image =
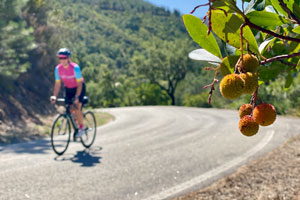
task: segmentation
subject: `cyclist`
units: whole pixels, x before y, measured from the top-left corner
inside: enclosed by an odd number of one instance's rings
[[[68,48],[62,48],[57,51],[57,56],[60,62],[55,68],[55,82],[53,95],[50,99],[53,104],[55,103],[61,87],[61,80],[65,87],[65,102],[69,104],[73,104],[72,106],[71,113],[75,114],[75,116],[79,125],[79,130],[75,137],[81,137],[84,133],[84,127],[83,122],[84,120],[83,115],[81,110],[83,99],[85,95],[85,85],[83,77],[82,77],[80,68],[78,64],[71,62],[70,58],[72,53]]]

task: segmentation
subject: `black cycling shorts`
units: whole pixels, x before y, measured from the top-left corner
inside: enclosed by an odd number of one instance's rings
[[[66,88],[65,86],[65,102],[68,104],[72,104],[74,100],[76,93],[77,87],[75,88]],[[86,88],[85,83],[82,83],[82,89],[81,93],[79,97],[79,102],[83,103],[81,102],[83,102],[83,97],[84,97],[86,92]]]

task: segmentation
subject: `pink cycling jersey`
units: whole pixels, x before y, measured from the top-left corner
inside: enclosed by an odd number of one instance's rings
[[[67,68],[64,68],[62,64],[57,65],[55,69],[55,79],[56,81],[60,81],[62,80],[66,88],[76,88],[77,86],[77,82],[84,82],[84,80],[81,74],[80,68],[78,64],[71,62]]]

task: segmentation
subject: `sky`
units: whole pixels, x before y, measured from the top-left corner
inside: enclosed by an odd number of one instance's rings
[[[169,10],[173,11],[174,9],[178,10],[181,14],[189,14],[197,5],[208,3],[208,1],[202,0],[143,0],[158,6],[166,8]],[[202,17],[205,16],[208,9],[208,6],[207,6],[197,9],[196,12],[193,14],[198,17]]]

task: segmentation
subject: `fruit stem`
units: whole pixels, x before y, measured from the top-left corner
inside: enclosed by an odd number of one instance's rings
[[[235,66],[235,71],[234,72],[235,74],[239,74],[240,73],[238,69],[239,64],[241,61],[242,59],[243,61],[242,56],[240,56]],[[243,67],[243,66],[242,65],[242,67]]]
[[[190,13],[191,14],[192,14],[199,8],[205,6],[209,6],[210,4],[210,2],[206,4],[202,4],[195,7]]]
[[[251,98],[250,103],[253,107],[254,108],[255,108],[258,95],[258,86],[255,91],[252,93],[252,97]]]
[[[215,89],[214,85],[217,81],[218,82],[217,76],[218,74],[218,70],[216,70],[214,77],[214,79],[212,83],[203,87],[203,89],[205,89],[209,87],[211,87],[211,89],[209,93],[208,102],[209,105],[211,102],[212,97],[213,93],[213,92]]]

